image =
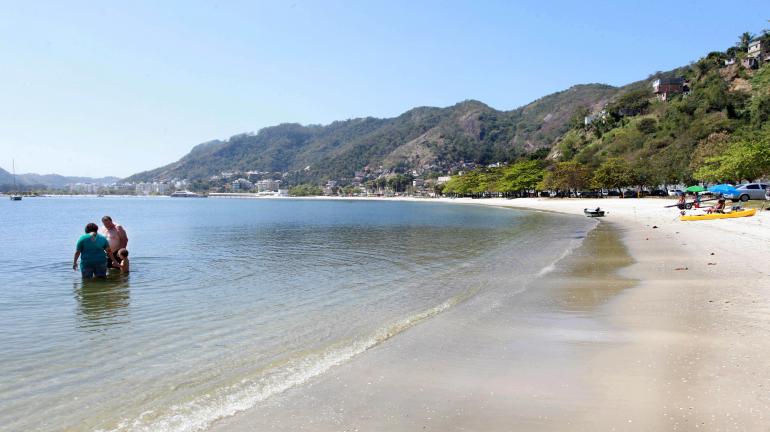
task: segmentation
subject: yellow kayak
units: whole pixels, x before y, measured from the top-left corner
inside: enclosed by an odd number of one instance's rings
[[[754,216],[756,212],[756,209],[750,209],[737,210],[727,213],[716,213],[696,215],[684,215],[680,216],[680,220],[685,221],[711,220],[720,219],[734,218]]]

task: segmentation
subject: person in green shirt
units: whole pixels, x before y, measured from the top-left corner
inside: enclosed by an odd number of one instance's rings
[[[94,223],[88,223],[85,228],[85,234],[80,237],[77,242],[73,262],[73,270],[77,270],[78,259],[81,258],[80,267],[81,273],[83,278],[102,278],[106,277],[106,259],[111,253],[108,240],[103,236],[98,233],[98,226]]]

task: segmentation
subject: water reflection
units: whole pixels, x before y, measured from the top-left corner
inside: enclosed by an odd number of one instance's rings
[[[94,331],[101,331],[113,326],[129,322],[128,313],[128,307],[130,303],[129,274],[113,274],[104,279],[89,279],[78,281],[73,284],[73,292],[78,304],[77,315],[79,322],[79,327]]]

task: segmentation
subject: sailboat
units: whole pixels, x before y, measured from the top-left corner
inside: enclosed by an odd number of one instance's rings
[[[12,162],[13,179],[14,187],[14,191],[16,191],[16,183],[15,166],[15,162],[13,159]],[[20,201],[22,200],[22,196],[17,194],[12,194],[9,198],[13,201]]]

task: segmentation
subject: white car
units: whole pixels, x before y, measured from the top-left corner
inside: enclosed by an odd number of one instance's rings
[[[682,194],[683,193],[682,190],[678,189],[671,189],[669,190],[668,191],[668,195],[671,196],[677,196]]]

